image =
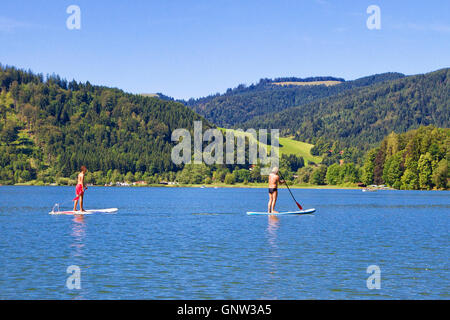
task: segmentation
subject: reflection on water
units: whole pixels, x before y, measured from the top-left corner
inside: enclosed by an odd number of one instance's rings
[[[85,216],[81,215],[74,215],[72,220],[71,231],[72,242],[70,246],[72,248],[71,252],[71,256],[75,259],[73,264],[79,266],[83,271],[83,264],[81,259],[83,256],[83,249],[85,245],[86,229],[86,225]],[[80,289],[66,289],[72,292],[70,292],[73,300],[84,300],[83,293],[83,284],[82,284]],[[81,275],[81,283],[83,283],[83,279]],[[80,274],[83,274],[82,270]]]
[[[267,235],[268,243],[267,249],[268,247],[266,258],[268,270],[268,275],[265,282],[266,286],[264,293],[263,299],[277,299],[277,283],[279,280],[278,267],[279,269],[280,258],[279,249],[277,241],[277,233],[280,226],[280,222],[278,217],[274,215],[268,215]]]
[[[82,252],[82,248],[85,246],[84,242],[86,231],[86,224],[84,218],[86,218],[82,215],[74,215],[73,220],[71,221],[75,222],[72,224],[71,235],[73,237],[73,241],[71,245],[74,249],[71,254],[75,257],[81,257],[83,256]]]
[[[269,245],[273,248],[278,248],[276,241],[277,235],[277,231],[279,228],[279,219],[277,216],[273,215],[269,215],[268,218],[268,225],[267,230]]]

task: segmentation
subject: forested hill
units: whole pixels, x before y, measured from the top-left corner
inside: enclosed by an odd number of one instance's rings
[[[373,184],[386,184],[397,189],[423,189],[427,190],[434,189],[447,189],[449,179],[450,137],[450,129],[436,128],[432,126],[428,126],[413,130],[400,134],[391,133],[382,141],[378,147],[369,151],[366,155],[361,178],[364,183],[368,185]]]
[[[54,182],[54,178],[59,176],[67,177],[77,171],[82,164],[86,165],[91,172],[102,171],[105,175],[114,172],[124,174],[130,172],[139,176],[170,171],[174,169],[170,156],[172,147],[171,132],[177,128],[186,128],[192,130],[194,121],[202,118],[180,103],[125,93],[122,90],[92,85],[88,83],[68,82],[57,76],[51,76],[44,79],[44,75],[27,72],[10,67],[0,66],[0,183],[16,183],[36,179],[48,183]],[[204,127],[211,126],[205,121]]]
[[[400,133],[417,128],[421,125],[433,125],[445,128],[450,127],[450,69],[447,68],[421,75],[415,75],[370,86],[348,90],[336,96],[325,98],[280,112],[257,117],[245,123],[243,128],[280,128],[282,135],[294,135],[297,140],[315,144],[324,144],[324,148],[329,147],[325,144],[339,141],[345,146],[352,146],[364,151],[379,142],[388,134],[393,131]]]
[[[253,84],[249,86],[241,85],[233,89],[229,89],[223,94],[217,94],[202,98],[185,101],[181,101],[212,122],[223,127],[232,127],[251,119],[256,116],[263,115],[272,112],[279,112],[287,108],[305,104],[316,100],[317,99],[338,94],[354,88],[373,85],[380,82],[402,78],[405,75],[398,73],[383,73],[385,74],[374,75],[351,81],[344,81],[344,79],[331,77],[318,77],[302,79],[300,78],[289,78],[261,79],[257,84]],[[328,86],[327,82],[333,84]]]

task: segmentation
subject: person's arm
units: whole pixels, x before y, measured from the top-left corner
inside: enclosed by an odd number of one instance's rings
[[[84,188],[85,191],[87,188],[86,184],[85,183],[85,176],[83,172],[82,179],[82,184]]]
[[[279,177],[281,176],[278,176],[278,180],[280,184],[282,184],[286,182]]]

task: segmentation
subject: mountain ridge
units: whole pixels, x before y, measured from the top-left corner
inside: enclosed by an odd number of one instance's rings
[[[320,137],[333,141],[339,140],[349,146],[357,146],[364,150],[368,148],[364,145],[372,145],[380,141],[392,131],[399,133],[418,128],[421,125],[434,125],[440,127],[449,127],[450,101],[450,68],[444,68],[432,72],[402,78],[346,91],[334,96],[326,97],[307,104],[298,106],[256,117],[244,123],[242,128],[280,128],[283,135],[295,135],[296,139],[315,144]]]
[[[219,126],[224,127],[233,127],[239,124],[247,121],[254,117],[269,113],[273,111],[278,112],[288,108],[311,102],[317,99],[338,94],[339,93],[356,87],[360,87],[372,85],[381,82],[406,77],[402,73],[388,72],[386,73],[378,74],[347,81],[341,78],[331,77],[315,77],[303,78],[289,77],[269,79],[267,78],[260,79],[258,83],[248,86],[241,84],[234,88],[227,89],[225,93],[221,94],[218,93],[197,99],[181,100],[175,100],[190,107],[197,113]],[[315,81],[342,81],[341,83],[330,86],[322,85],[311,85],[299,86],[294,84],[281,86],[276,84],[278,82],[288,82],[290,81],[308,82]]]

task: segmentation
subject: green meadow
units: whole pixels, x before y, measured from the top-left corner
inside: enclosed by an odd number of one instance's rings
[[[285,155],[293,154],[304,158],[306,164],[310,162],[319,163],[323,160],[320,156],[315,156],[311,155],[310,151],[315,145],[304,142],[295,140],[289,137],[279,137],[279,143],[280,147],[279,151],[280,156],[284,154]],[[227,130],[233,132],[235,136],[240,135],[244,135],[248,137],[252,141],[256,140],[251,134],[232,129],[219,128],[223,133]],[[269,153],[271,149],[271,145],[265,145]],[[256,142],[259,144],[259,141]]]

